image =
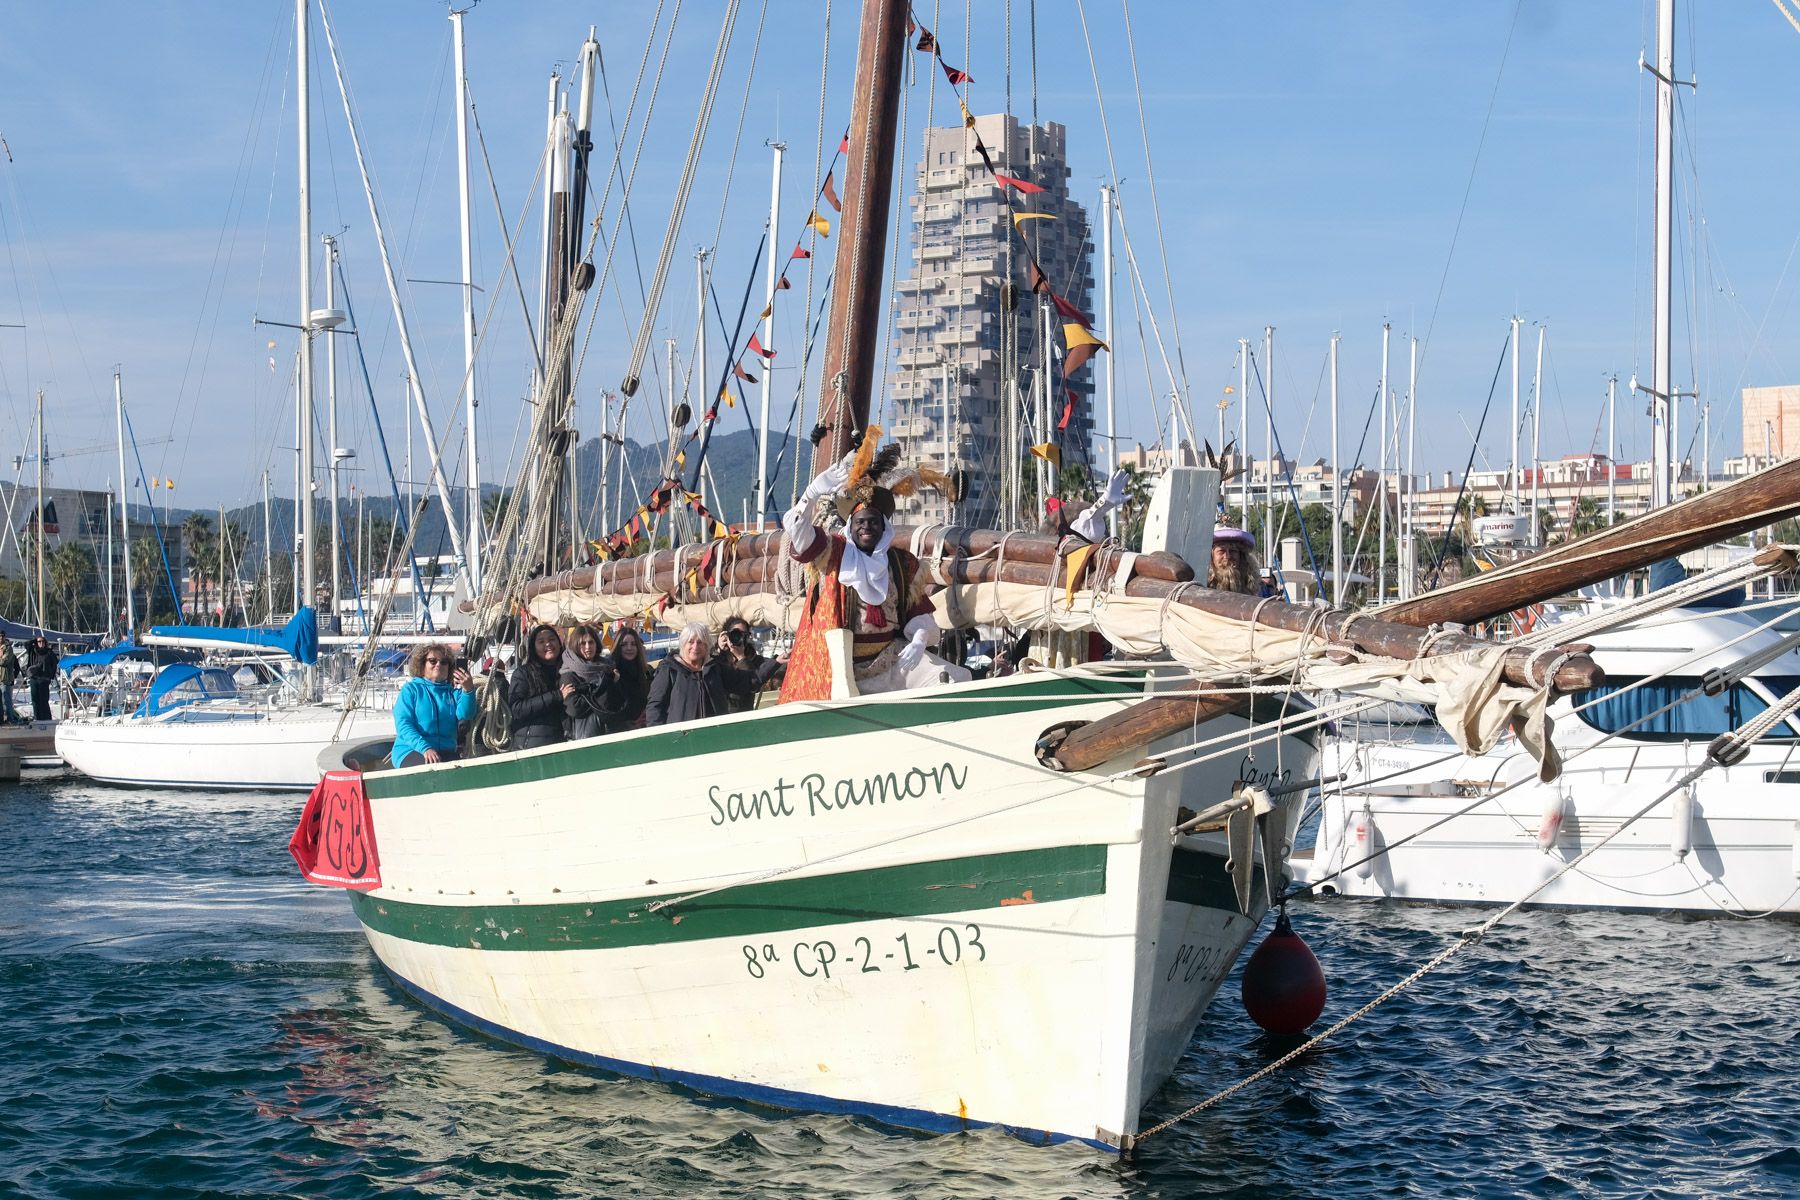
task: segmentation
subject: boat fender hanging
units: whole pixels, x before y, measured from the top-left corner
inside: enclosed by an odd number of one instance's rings
[[[1673,799],[1670,826],[1670,849],[1677,863],[1685,860],[1692,848],[1692,831],[1695,803],[1695,785],[1691,782],[1676,793]]]
[[[1374,848],[1375,840],[1373,815],[1367,799],[1351,819],[1351,852],[1355,860],[1354,871],[1358,878],[1367,879],[1372,876],[1374,868]]]
[[[1304,940],[1293,931],[1284,905],[1279,911],[1276,926],[1247,962],[1241,980],[1241,995],[1247,1013],[1263,1030],[1276,1035],[1297,1035],[1309,1027],[1323,1012],[1327,994],[1326,980],[1318,960]]]
[[[1565,820],[1567,808],[1567,800],[1559,787],[1543,810],[1537,834],[1537,842],[1541,850],[1548,852],[1557,844]]]

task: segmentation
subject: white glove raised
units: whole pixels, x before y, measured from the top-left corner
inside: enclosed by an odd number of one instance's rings
[[[1116,508],[1125,503],[1128,495],[1127,488],[1130,477],[1130,472],[1122,468],[1113,473],[1109,480],[1103,500],[1108,508]]]
[[[803,494],[802,499],[809,504],[839,491],[849,482],[849,467],[840,461],[825,469],[808,485]]]
[[[897,662],[900,669],[905,672],[909,672],[924,660],[926,652],[926,631],[922,628],[914,630],[908,643],[898,654]]]

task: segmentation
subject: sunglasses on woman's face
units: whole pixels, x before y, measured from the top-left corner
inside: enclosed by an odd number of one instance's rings
[[[434,656],[428,656],[423,660],[426,665],[437,665],[448,664],[450,660]]]

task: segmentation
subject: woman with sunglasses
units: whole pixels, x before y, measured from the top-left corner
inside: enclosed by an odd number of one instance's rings
[[[472,679],[467,669],[458,665],[451,647],[443,644],[422,644],[413,650],[406,666],[411,677],[400,691],[393,709],[396,733],[389,759],[398,767],[454,761],[458,756],[458,726],[474,716],[476,706]]]

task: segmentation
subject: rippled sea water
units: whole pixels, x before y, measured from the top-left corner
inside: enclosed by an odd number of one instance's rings
[[[1158,1136],[1124,1162],[1080,1147],[1032,1148],[993,1133],[922,1138],[843,1118],[768,1112],[560,1065],[454,1029],[407,1001],[377,968],[340,894],[301,884],[284,849],[300,797],[145,794],[62,781],[0,788],[0,1196],[959,1197],[1798,1196],[1800,1187],[1800,928],[1788,923],[1603,914],[1523,913],[1336,1037],[1272,1076]],[[1321,1027],[1367,1003],[1477,921],[1473,911],[1335,901],[1300,906],[1293,923],[1322,959],[1332,992]],[[1152,1120],[1179,1112],[1246,1077],[1292,1046],[1260,1035],[1242,1013],[1233,979],[1202,1027],[1175,1080],[1149,1107]]]

